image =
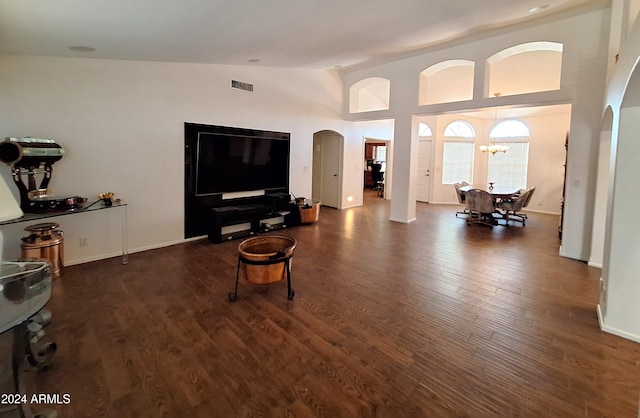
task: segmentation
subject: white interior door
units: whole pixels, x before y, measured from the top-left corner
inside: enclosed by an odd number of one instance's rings
[[[423,202],[430,202],[431,175],[432,153],[432,140],[419,140],[418,159],[418,172],[417,185],[416,200]]]
[[[337,134],[323,134],[321,141],[321,166],[322,170],[321,181],[321,193],[320,200],[323,205],[336,208],[340,208],[340,202],[339,198],[340,192],[340,175],[341,153],[341,137]]]

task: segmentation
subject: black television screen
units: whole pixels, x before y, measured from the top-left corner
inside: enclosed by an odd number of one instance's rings
[[[264,131],[252,131],[246,134],[239,134],[204,132],[198,132],[196,148],[195,196],[203,196],[220,193],[282,189],[288,189],[289,173],[289,139],[271,137]]]
[[[219,201],[227,193],[261,191],[277,193],[289,191],[290,133],[191,123],[185,123],[185,196],[190,203],[199,206],[205,202]]]

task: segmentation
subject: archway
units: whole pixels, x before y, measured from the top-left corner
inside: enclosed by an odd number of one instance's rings
[[[593,227],[591,241],[591,250],[588,264],[594,267],[601,268],[603,264],[604,244],[606,217],[608,184],[611,154],[611,142],[613,118],[613,112],[610,106],[606,108],[603,118],[598,158],[598,165],[596,191],[594,205]]]
[[[640,202],[640,196],[637,192],[637,180],[640,176],[640,165],[637,161],[637,157],[640,153],[640,142],[637,138],[637,133],[640,129],[640,70],[637,63],[627,83],[618,117],[617,134],[615,112],[613,119],[611,141],[612,156],[608,192],[608,200],[604,244],[603,268],[602,272],[603,284],[599,314],[603,330],[640,342],[640,306],[637,302],[637,296],[640,292],[640,279],[636,273],[640,268],[640,242],[637,238],[637,209]]]

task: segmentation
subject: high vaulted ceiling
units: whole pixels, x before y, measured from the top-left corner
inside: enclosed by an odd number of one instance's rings
[[[0,54],[11,54],[203,63],[325,69],[337,67],[345,67],[388,59],[397,55],[514,24],[585,7],[602,7],[606,2],[593,0],[268,0],[0,0]],[[92,47],[96,51],[86,52],[69,50],[73,46]],[[542,11],[529,11],[542,6]]]

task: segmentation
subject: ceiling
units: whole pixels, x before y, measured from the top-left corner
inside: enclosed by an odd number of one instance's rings
[[[38,55],[68,57],[269,66],[317,69],[342,68],[381,61],[454,40],[474,36],[511,25],[593,7],[602,7],[604,3],[598,0],[335,0],[122,0],[0,0],[0,54]],[[77,46],[96,49],[92,51],[75,51],[68,48]],[[531,8],[543,6],[542,11],[529,12]]]

